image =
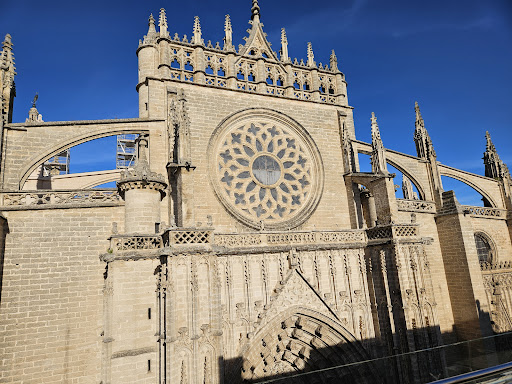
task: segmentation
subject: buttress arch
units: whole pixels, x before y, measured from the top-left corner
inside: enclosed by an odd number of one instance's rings
[[[116,129],[107,128],[102,130],[74,136],[66,140],[61,141],[54,144],[50,147],[45,149],[24,162],[21,168],[18,188],[22,190],[24,185],[28,178],[39,166],[52,157],[70,148],[86,142],[101,138],[123,134],[134,134],[149,133],[149,130],[143,129],[137,129],[129,127],[124,128],[120,127]],[[115,180],[108,180],[101,182],[113,181]]]
[[[359,341],[337,321],[319,312],[300,306],[294,306],[280,313],[254,334],[241,351],[242,358],[231,373],[232,382],[256,382],[265,378],[290,376],[296,374],[306,374],[296,378],[297,383],[306,382],[331,382],[328,380],[343,380],[347,382],[369,383],[376,382],[375,369],[364,364],[335,369],[329,368],[369,359],[368,355]],[[311,376],[307,372],[320,371]]]

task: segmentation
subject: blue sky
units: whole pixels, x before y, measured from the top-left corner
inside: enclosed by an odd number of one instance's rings
[[[331,49],[335,48],[342,71],[347,75],[349,103],[354,109],[357,139],[370,141],[370,113],[376,113],[385,147],[415,155],[412,137],[414,129],[414,100],[418,101],[440,162],[475,173],[483,173],[482,154],[485,148],[485,131],[489,130],[502,159],[512,166],[512,3],[508,0],[425,1],[403,0],[392,1],[364,0],[321,2],[283,0],[279,1],[260,0],[261,18],[274,50],[279,51],[281,26],[287,29],[290,56],[306,59],[306,42],[312,41],[316,62],[328,63]],[[38,108],[45,121],[137,117],[137,59],[135,53],[138,43],[147,30],[147,18],[151,12],[157,17],[160,7],[166,8],[170,34],[191,35],[194,15],[200,16],[204,40],[222,41],[224,16],[228,12],[233,22],[235,44],[243,43],[250,16],[251,0],[205,0],[182,2],[160,1],[18,1],[0,1],[0,35],[10,33],[13,39],[17,70],[17,95],[14,108],[14,121],[24,121],[35,92],[39,93]],[[94,159],[99,165],[101,161],[96,151]]]

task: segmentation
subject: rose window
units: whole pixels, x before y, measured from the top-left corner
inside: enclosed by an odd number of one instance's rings
[[[319,190],[319,159],[315,152],[316,148],[309,137],[299,132],[292,126],[287,126],[280,121],[269,119],[267,113],[265,117],[240,119],[222,132],[217,139],[218,145],[214,157],[216,174],[212,181],[221,200],[237,218],[254,227],[264,226],[269,228],[292,227],[298,225],[298,221],[305,216],[304,209],[316,204]]]

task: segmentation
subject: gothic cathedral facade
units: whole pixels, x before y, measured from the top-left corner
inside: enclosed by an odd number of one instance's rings
[[[417,103],[414,136],[417,152],[414,156],[384,148],[376,116],[371,116],[372,143],[357,141],[344,73],[340,72],[334,50],[327,65],[317,64],[309,43],[306,61],[289,58],[286,35],[282,30],[280,55],[273,51],[262,28],[258,2],[253,0],[249,35],[239,48],[233,45],[231,22],[226,16],[224,44],[204,42],[198,17],[191,38],[170,35],[163,8],[157,22],[150,16],[149,29],[137,48],[139,118],[45,123],[34,105],[25,123],[12,123],[15,70],[11,37],[6,35],[0,58],[2,115],[0,121],[1,302],[0,327],[1,382],[154,383],[222,383],[255,382],[303,374],[296,382],[417,383],[448,375],[450,357],[431,349],[448,343],[476,339],[512,329],[512,181],[507,167],[500,159],[489,135],[484,156],[485,177],[440,164]],[[136,165],[113,175],[117,189],[95,189],[76,178],[72,188],[40,188],[28,183],[44,162],[72,146],[98,138],[126,134],[138,134]],[[451,191],[443,191],[441,176],[453,177],[472,186],[483,195],[484,207],[462,206]],[[388,172],[388,163],[403,173],[403,198],[396,198],[395,174]],[[360,172],[359,154],[371,156],[372,172]],[[402,353],[404,358],[352,364]]]

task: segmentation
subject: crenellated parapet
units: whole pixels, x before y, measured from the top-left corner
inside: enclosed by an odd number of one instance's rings
[[[150,15],[148,32],[140,42],[138,49],[140,74],[139,84],[144,83],[148,77],[181,82],[199,84],[211,87],[229,89],[244,92],[345,106],[348,105],[347,98],[345,77],[338,67],[338,60],[333,50],[330,56],[329,64],[315,63],[311,42],[307,47],[307,61],[291,59],[288,54],[288,42],[284,28],[282,31],[280,57],[272,48],[263,31],[263,25],[259,20],[259,5],[257,15],[248,22],[251,26],[248,30],[249,36],[244,37],[245,44],[240,44],[237,49],[233,42],[231,20],[227,14],[224,28],[225,36],[223,44],[203,40],[199,18],[195,16],[192,36],[170,35],[164,8],[160,10],[159,31],[156,30],[154,17]]]

